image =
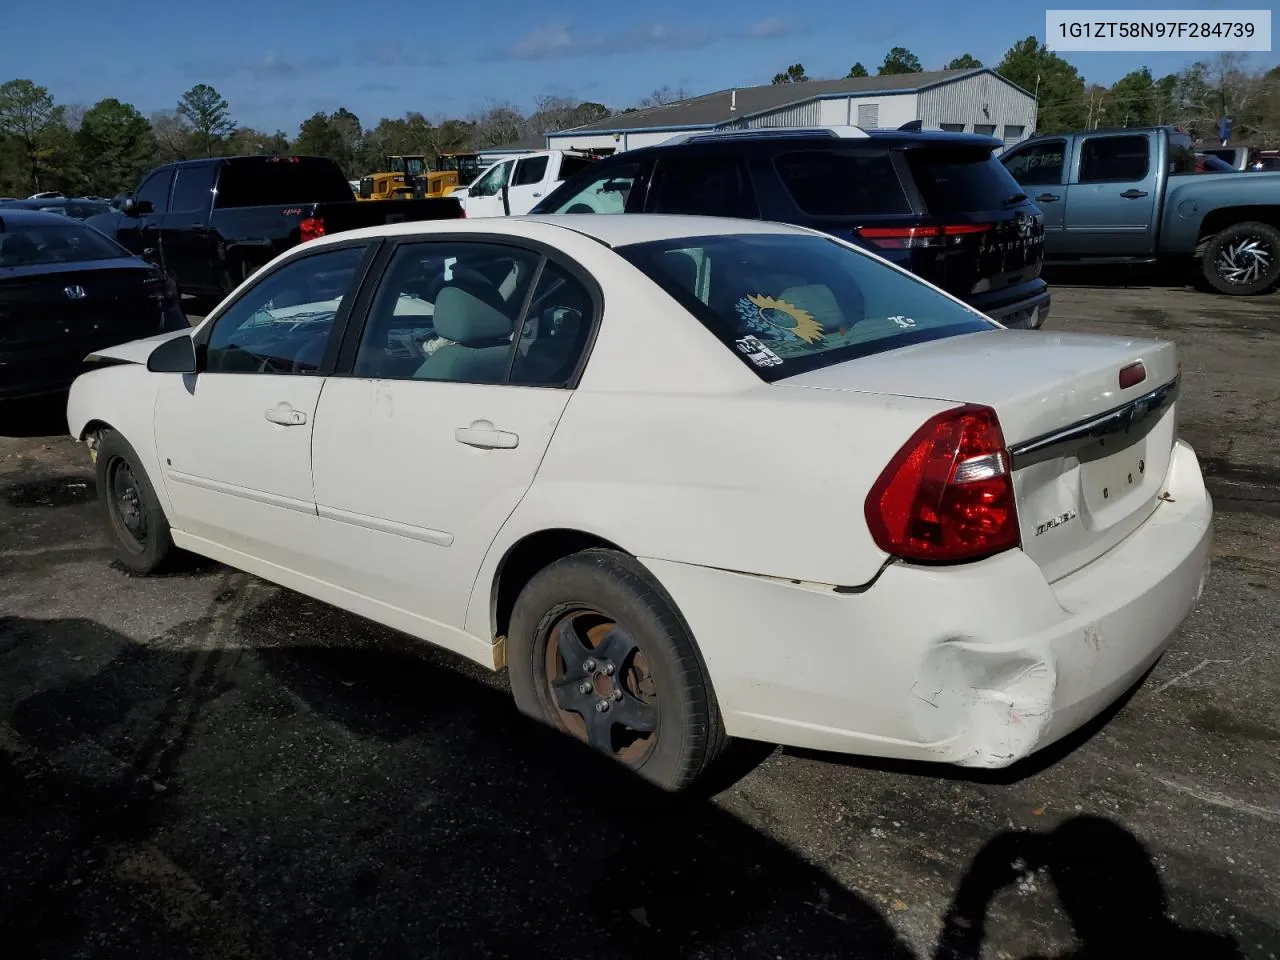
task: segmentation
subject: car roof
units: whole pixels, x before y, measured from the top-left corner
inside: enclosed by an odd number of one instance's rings
[[[915,145],[927,146],[944,145],[993,149],[1002,145],[1004,141],[986,135],[943,131],[904,131],[893,129],[866,130],[861,137],[841,137],[815,130],[778,128],[775,134],[761,129],[742,131],[740,136],[731,131],[694,139],[676,137],[672,140],[615,153],[595,162],[612,165],[670,153],[715,152],[731,151],[739,153],[762,149],[775,150],[782,146],[794,150],[852,150],[869,147],[881,149]]]
[[[766,221],[712,217],[658,214],[561,214],[553,215],[459,219],[407,222],[363,228],[334,234],[312,241],[307,245],[335,243],[350,239],[385,238],[443,233],[505,234],[530,239],[549,239],[558,231],[565,231],[589,237],[611,247],[654,241],[722,234],[803,234],[812,232],[801,227]]]
[[[81,224],[81,222],[60,214],[22,207],[6,206],[0,207],[0,222],[9,225],[24,225],[55,224],[64,226],[76,224]],[[4,228],[0,228],[0,235],[4,232]]]

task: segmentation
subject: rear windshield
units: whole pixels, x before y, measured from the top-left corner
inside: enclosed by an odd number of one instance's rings
[[[930,212],[936,214],[959,213],[999,210],[1023,196],[1023,191],[1004,166],[984,147],[943,147],[906,150],[906,157],[917,186]]]
[[[63,222],[28,224],[7,223],[0,231],[0,269],[37,265],[102,260],[130,257],[130,253],[102,234],[69,218],[64,218]]]
[[[260,206],[307,204],[319,202],[351,202],[353,198],[349,183],[336,164],[331,161],[317,158],[265,157],[240,159],[224,163],[217,185],[217,207],[221,209]]]
[[[763,380],[772,381],[860,357],[930,340],[997,328],[993,321],[942,295],[919,280],[827,237],[791,234],[748,234],[685,238],[621,246],[615,250],[683,305]]]

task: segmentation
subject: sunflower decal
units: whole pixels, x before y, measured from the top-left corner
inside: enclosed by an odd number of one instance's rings
[[[818,321],[804,309],[788,302],[763,295],[749,295],[741,298],[735,306],[739,316],[750,330],[773,340],[799,340],[809,344],[823,339],[822,328]]]

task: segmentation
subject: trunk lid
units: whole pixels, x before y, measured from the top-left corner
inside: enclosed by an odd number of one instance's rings
[[[998,330],[931,341],[845,362],[777,381],[802,388],[856,391],[988,405],[996,411],[1013,460],[1013,475],[1023,548],[1052,582],[1095,560],[1142,524],[1159,505],[1176,437],[1176,385],[1179,369],[1175,343],[1090,335]],[[1144,366],[1145,378],[1131,386],[1120,387],[1120,370],[1139,361]]]
[[[45,264],[0,275],[0,349],[14,350],[35,345],[90,344],[85,349],[144,336],[162,329],[165,307],[170,299],[164,277],[155,269],[136,259],[120,259],[61,264]]]

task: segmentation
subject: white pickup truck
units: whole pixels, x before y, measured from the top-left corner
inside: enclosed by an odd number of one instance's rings
[[[461,202],[467,218],[499,216],[516,216],[526,214],[561,182],[593,162],[592,158],[582,153],[555,150],[538,152],[497,162],[487,168],[467,187],[454,190],[449,195]]]

